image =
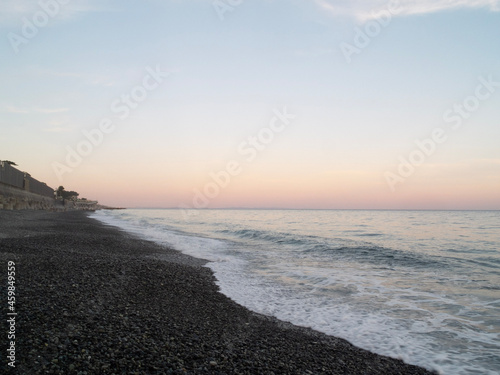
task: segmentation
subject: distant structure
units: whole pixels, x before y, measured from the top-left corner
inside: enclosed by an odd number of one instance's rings
[[[15,163],[8,161],[0,161],[0,209],[14,210],[27,209],[66,210],[95,210],[98,204],[98,201],[78,200],[67,203],[63,200],[56,200],[55,190],[46,184],[35,179],[28,172],[23,172],[14,167]]]
[[[20,171],[11,165],[11,163],[6,161],[0,161],[0,182],[11,186],[23,189],[23,190],[44,196],[54,198],[54,189],[49,187],[46,183],[37,180],[31,177],[29,173]]]

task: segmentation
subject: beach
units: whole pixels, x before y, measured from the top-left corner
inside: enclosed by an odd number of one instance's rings
[[[0,211],[0,256],[2,260],[2,287],[8,285],[8,265],[12,264],[15,269],[15,357],[12,367],[3,356],[2,368],[10,373],[29,374],[188,374],[202,373],[225,374],[429,374],[427,370],[360,349],[343,340],[255,313],[239,305],[220,293],[212,271],[204,266],[204,261],[138,238],[89,218],[86,212]],[[7,352],[10,341],[5,333],[2,338],[2,352]],[[2,295],[4,317],[8,315],[6,294]],[[9,330],[7,319],[2,319],[3,333]]]

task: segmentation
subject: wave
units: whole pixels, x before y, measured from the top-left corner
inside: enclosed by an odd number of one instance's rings
[[[307,253],[326,254],[340,259],[386,266],[393,267],[432,269],[444,266],[449,266],[449,260],[443,257],[427,255],[423,254],[393,249],[385,247],[367,244],[365,245],[345,246],[331,247],[327,245],[317,245],[310,249],[306,250]]]
[[[298,236],[291,234],[279,232],[274,232],[258,230],[243,229],[239,230],[226,230],[220,230],[217,232],[224,234],[236,237],[241,239],[252,240],[266,241],[272,243],[283,245],[306,245],[309,239],[303,236]],[[308,238],[314,238],[314,236],[311,236]]]
[[[438,256],[432,256],[419,253],[394,249],[377,245],[364,241],[358,241],[342,238],[327,238],[316,236],[300,236],[289,233],[275,232],[260,230],[246,229],[232,230],[225,229],[218,232],[246,240],[254,240],[266,242],[270,245],[288,245],[294,247],[297,253],[316,256],[340,259],[393,267],[429,268],[434,269],[445,265],[449,265],[449,259]],[[370,233],[363,236],[377,236],[380,234]]]

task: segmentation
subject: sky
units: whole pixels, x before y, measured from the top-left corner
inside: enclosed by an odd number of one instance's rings
[[[500,209],[500,0],[144,0],[1,0],[0,11],[0,160],[14,160],[20,169],[55,188],[61,185],[106,205],[125,207],[380,209]]]

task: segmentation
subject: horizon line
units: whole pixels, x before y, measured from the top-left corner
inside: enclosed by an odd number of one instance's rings
[[[456,208],[458,209],[435,208],[283,208],[277,207],[273,208],[265,207],[225,207],[203,208],[168,207],[124,207],[124,209],[158,209],[181,210],[252,210],[297,210],[324,211],[487,211],[491,212],[500,211],[500,209],[464,209]]]

